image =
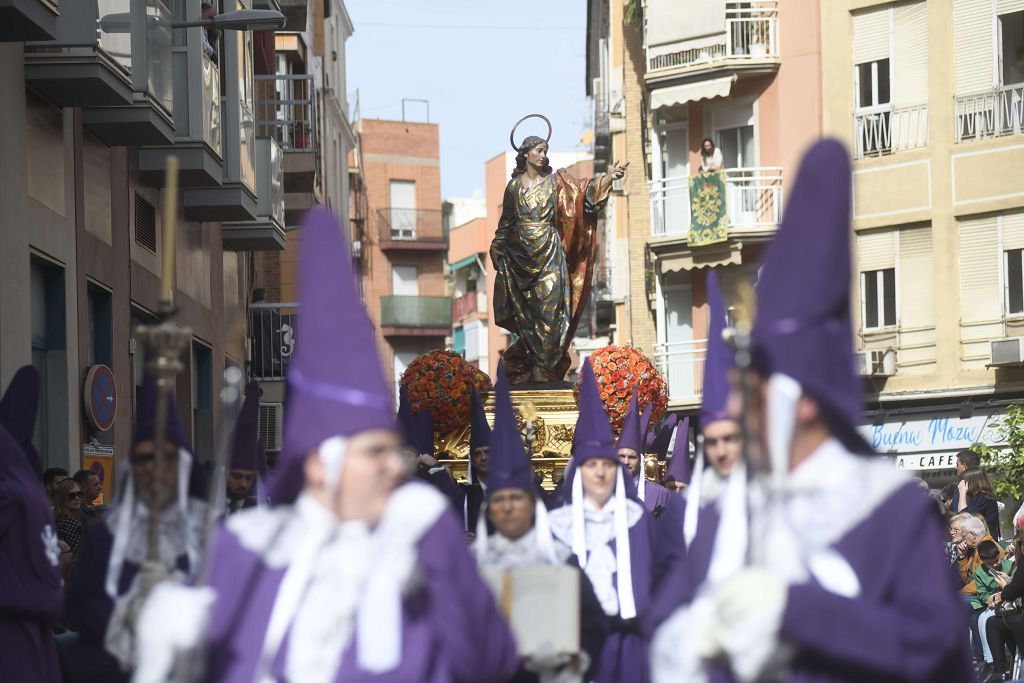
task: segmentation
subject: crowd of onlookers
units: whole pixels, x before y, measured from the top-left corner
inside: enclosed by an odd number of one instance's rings
[[[43,471],[42,481],[51,504],[61,556],[61,569],[66,581],[78,552],[87,527],[92,524],[100,521],[106,510],[106,505],[96,503],[102,492],[102,483],[96,472],[86,469],[79,470],[72,477],[64,468],[54,467]]]
[[[999,507],[991,481],[980,465],[980,457],[971,450],[959,452],[957,459],[958,482],[943,490],[940,500],[946,510],[950,537],[947,550],[951,569],[955,570],[961,586],[960,595],[970,617],[970,636],[975,664],[982,683],[1012,680],[1015,657],[1024,650],[1024,574],[1017,571],[1017,558],[1024,557],[1024,527],[1016,523],[1021,513],[1015,515],[1013,537],[1007,542],[1000,542]]]

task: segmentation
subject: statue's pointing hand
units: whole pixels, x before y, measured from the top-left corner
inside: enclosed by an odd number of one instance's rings
[[[620,165],[618,161],[614,162],[612,167],[610,173],[613,179],[617,180],[623,177],[628,166],[630,162],[626,162],[624,165]]]

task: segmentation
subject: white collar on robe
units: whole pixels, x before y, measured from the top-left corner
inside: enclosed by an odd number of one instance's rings
[[[429,485],[410,482],[393,491],[381,522],[372,531],[360,522],[338,523],[333,513],[308,495],[301,494],[293,507],[251,508],[228,517],[227,526],[243,547],[259,556],[267,568],[284,569],[298,558],[312,554],[313,571],[294,611],[289,631],[285,668],[288,679],[313,683],[328,683],[335,680],[342,656],[357,631],[360,669],[365,660],[380,660],[371,650],[401,648],[401,619],[379,623],[379,607],[391,596],[403,594],[415,584],[419,541],[447,509],[448,501]]]
[[[504,569],[542,564],[550,564],[550,560],[541,548],[537,538],[537,532],[535,528],[531,528],[528,532],[518,539],[512,540],[497,532],[489,536],[483,557],[477,560],[484,566],[491,566]],[[569,547],[561,542],[554,541],[555,558],[558,563],[563,564],[567,561],[571,554]]]

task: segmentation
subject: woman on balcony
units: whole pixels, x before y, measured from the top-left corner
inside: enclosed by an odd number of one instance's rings
[[[724,167],[724,163],[721,151],[716,147],[711,138],[705,138],[702,142],[700,171],[703,173],[712,172],[720,170]]]
[[[596,218],[610,194],[612,180],[623,177],[626,166],[614,165],[610,174],[593,179],[575,179],[562,168],[553,174],[547,157],[548,140],[530,135],[516,148],[516,167],[505,190],[502,214],[489,253],[497,274],[494,298],[496,324],[516,334],[516,340],[503,354],[511,384],[551,382],[562,380],[570,365],[567,349],[588,297],[592,281],[596,245],[595,234]]]

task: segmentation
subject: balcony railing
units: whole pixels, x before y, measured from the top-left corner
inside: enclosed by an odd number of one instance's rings
[[[746,60],[753,61],[779,58],[778,23],[778,0],[754,0],[749,2],[727,2],[725,11],[726,17],[726,29],[719,42],[648,57],[648,73],[662,70],[710,65],[716,62],[730,60]]]
[[[381,297],[381,328],[425,328],[450,330],[452,323],[452,298],[443,296],[429,296],[394,295]]]
[[[782,169],[778,167],[740,168],[727,170],[726,191],[726,212],[730,229],[749,231],[773,231],[780,221],[782,212]],[[657,236],[688,234],[690,226],[689,177],[675,176],[650,182],[651,219],[652,235]]]
[[[283,75],[255,75],[257,90],[257,137],[274,137],[285,152],[299,152],[318,153],[315,95],[313,76],[305,74],[287,74]]]
[[[907,150],[927,146],[929,138],[929,116],[927,104],[896,108],[888,104],[858,110],[854,114],[855,142],[855,155],[857,159],[881,156]]]
[[[260,380],[284,380],[287,367],[295,348],[295,332],[297,328],[298,304],[252,303],[249,308],[249,325],[251,345],[251,368],[254,378]]]
[[[702,395],[704,367],[707,349],[707,340],[694,340],[683,342],[674,342],[655,345],[654,361],[656,365],[668,383],[669,403],[694,403],[699,401]]]
[[[375,210],[379,233],[379,238],[382,243],[398,241],[405,242],[413,242],[422,241],[443,243],[444,239],[442,211],[436,210],[412,209],[393,207],[388,207]]]
[[[1024,132],[1024,84],[1014,84],[983,93],[956,97],[955,102],[956,119],[955,142],[959,143],[972,140],[1011,135],[1017,135]]]
[[[474,291],[465,294],[452,300],[452,310],[453,320],[460,321],[478,312],[479,312],[478,299],[478,293]]]

